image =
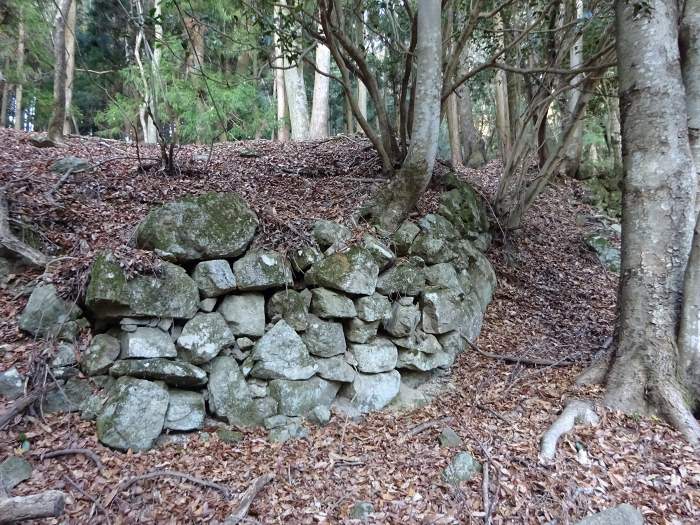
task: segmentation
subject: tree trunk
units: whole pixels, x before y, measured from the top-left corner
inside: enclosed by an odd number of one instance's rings
[[[317,42],[316,49],[316,67],[318,70],[315,74],[310,127],[309,136],[313,139],[323,138],[328,136],[329,117],[329,101],[330,79],[327,75],[330,73],[330,50],[323,44]]]
[[[307,140],[309,133],[309,127],[308,104],[302,75],[299,67],[295,64],[290,64],[285,58],[284,62],[285,66],[284,73],[285,88],[287,97],[291,128],[291,138],[294,140]]]
[[[160,22],[162,13],[162,4],[161,0],[154,0],[154,17],[156,21],[154,25],[154,42],[153,57],[151,66],[152,74],[151,83],[155,83],[160,77],[160,66],[162,54],[163,36],[163,27]],[[153,117],[157,114],[157,102],[155,98],[156,89],[151,89],[152,96],[149,97],[148,106],[153,114],[147,113],[145,116],[145,132],[144,141],[149,144],[156,144],[158,141],[158,130]]]
[[[608,406],[630,413],[645,414],[657,413],[666,418],[696,446],[700,441],[700,426],[690,411],[684,387],[678,380],[681,374],[676,336],[681,316],[684,279],[696,220],[695,199],[697,188],[696,174],[689,147],[685,93],[681,74],[678,41],[678,15],[676,3],[652,0],[650,13],[635,14],[633,5],[624,0],[616,0],[617,50],[622,119],[624,186],[622,230],[622,256],[617,345],[607,380],[605,401]]]
[[[22,102],[23,94],[24,72],[25,37],[25,30],[21,12],[18,26],[17,65],[17,83],[15,86],[15,104],[14,127],[17,131],[23,129],[23,113]]]
[[[456,168],[463,165],[463,160],[461,152],[461,145],[457,97],[455,93],[449,95],[446,104],[446,114],[452,166]]]
[[[424,0],[417,3],[417,13],[418,35],[415,53],[416,59],[416,95],[410,147],[401,168],[387,185],[381,188],[366,212],[378,222],[380,226],[389,231],[394,231],[415,207],[430,181],[437,151],[440,122],[440,115],[442,80],[442,55],[441,4],[440,0]]]
[[[65,119],[66,101],[66,39],[65,41],[67,16],[71,5],[71,0],[63,0],[60,5],[60,8],[55,17],[54,36],[54,56],[55,60],[54,71],[53,102],[53,112],[49,123],[47,135],[48,139],[56,143],[62,143],[64,138],[63,129]]]
[[[485,162],[484,142],[474,124],[473,110],[470,90],[468,86],[468,82],[465,82],[457,89],[459,121],[463,160],[466,165],[472,167],[481,167]]]
[[[565,174],[570,177],[577,177],[581,160],[583,141],[583,119],[586,113],[582,113],[575,121],[572,139],[569,145],[566,149],[563,164]],[[579,33],[574,44],[569,51],[570,59],[570,69],[579,68],[583,63],[583,36],[581,30],[577,29]],[[574,112],[581,95],[581,91],[580,87],[575,87],[570,90],[567,105],[569,118],[574,118]],[[575,19],[580,21],[583,17],[583,0],[573,0],[575,3]],[[573,77],[571,81],[572,86],[580,82],[581,76],[580,74]]]
[[[685,274],[683,303],[679,334],[679,346],[683,378],[694,402],[693,408],[697,409],[700,402],[700,34],[700,0],[687,0],[681,26],[681,58],[683,79],[686,92],[686,103],[688,114],[688,122],[689,142],[695,166],[698,192],[696,196],[695,211],[697,215],[691,252]]]
[[[616,98],[610,101],[608,113],[609,125],[609,137],[611,152],[612,157],[613,155],[613,167],[615,177],[619,177],[622,173],[622,157],[621,134],[620,123],[619,100]]]
[[[277,140],[284,143],[290,139],[289,120],[289,115],[284,76],[284,61],[281,48],[279,44],[279,35],[277,31],[274,34],[274,47],[275,83],[277,99]],[[279,7],[274,6],[274,18],[279,19]]]
[[[5,77],[0,74],[3,78],[2,85],[2,97],[0,103],[0,127],[5,127],[7,120],[7,111],[9,103],[9,94],[11,86]],[[5,58],[4,64],[2,72],[5,73],[9,70],[9,59]]]
[[[65,117],[63,131],[64,134],[70,134],[71,130],[71,109],[75,68],[76,20],[77,0],[71,2],[67,17],[65,36],[66,62],[66,77],[65,100]]]
[[[503,69],[498,69],[496,73],[494,82],[496,114],[496,125],[501,145],[501,153],[504,160],[510,155],[511,149],[511,136],[510,121],[508,99],[508,89],[506,73]],[[503,34],[503,22],[500,14],[497,14],[495,20],[496,32]]]
[[[357,99],[360,113],[365,120],[367,119],[368,91],[366,86],[359,77],[357,80]],[[358,38],[360,40],[361,48],[364,49],[366,41],[366,26],[363,22],[360,27]],[[364,133],[358,121],[355,122],[355,131],[358,133]],[[363,21],[367,22],[367,12],[366,9],[363,13]]]

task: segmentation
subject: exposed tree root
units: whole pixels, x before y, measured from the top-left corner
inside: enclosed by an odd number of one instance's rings
[[[268,483],[275,477],[272,473],[267,473],[255,479],[249,488],[242,494],[239,505],[237,507],[227,518],[224,523],[224,525],[236,525],[244,519],[248,513],[251,504],[258,493]]]
[[[568,402],[565,408],[560,415],[549,428],[542,437],[540,445],[540,457],[542,462],[550,461],[555,457],[557,442],[562,435],[572,430],[576,424],[594,426],[599,423],[599,418],[595,412],[591,404],[580,400],[573,400]]]
[[[533,358],[528,358],[496,354],[489,353],[481,350],[472,342],[465,338],[464,339],[473,350],[482,356],[503,361],[533,366],[570,366],[576,363],[568,359],[556,360],[552,360]]]
[[[0,499],[0,524],[6,524],[32,519],[36,519],[60,516],[63,512],[65,503],[65,495],[62,491],[51,490],[40,493],[27,496],[20,496],[4,498]]]
[[[67,455],[79,454],[84,455],[93,461],[99,471],[102,472],[104,467],[99,457],[91,450],[83,448],[67,448],[69,449],[64,449],[41,453],[32,454],[38,456],[42,460],[48,458],[52,458]]]
[[[30,392],[24,396],[16,400],[12,403],[9,406],[4,412],[0,413],[0,430],[14,418],[18,414],[22,412],[33,403],[40,398],[43,394],[56,387],[55,383],[43,388],[38,388]]]
[[[9,225],[9,208],[5,194],[4,188],[0,188],[0,248],[3,248],[29,265],[35,267],[44,268],[48,261],[47,256],[16,238],[12,232]]]

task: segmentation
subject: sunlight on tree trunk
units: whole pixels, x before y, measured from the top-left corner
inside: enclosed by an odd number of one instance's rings
[[[75,41],[77,1],[72,1],[68,12],[66,24],[65,37],[66,59],[66,72],[65,117],[63,131],[65,135],[70,134],[71,130],[71,110],[74,78],[75,74]]]
[[[329,104],[330,78],[327,76],[330,72],[330,50],[323,44],[317,42],[316,49],[316,67],[319,71],[315,71],[312,106],[309,137],[313,139],[323,138],[328,136],[329,119]]]
[[[574,177],[578,176],[582,153],[583,143],[583,128],[585,112],[582,112],[574,121],[574,127],[572,139],[565,151],[563,163],[563,171],[567,176]],[[577,75],[572,78],[571,83],[573,87],[569,93],[569,97],[567,102],[568,118],[570,119],[574,118],[574,113],[581,95],[581,88],[577,85],[581,81],[582,75]],[[579,33],[574,44],[571,48],[569,53],[570,69],[579,68],[583,63],[583,35],[578,28]],[[574,0],[575,4],[575,19],[582,22],[583,16],[583,0]]]

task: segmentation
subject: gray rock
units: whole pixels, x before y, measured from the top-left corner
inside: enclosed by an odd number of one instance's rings
[[[396,231],[391,237],[392,242],[395,250],[398,255],[401,256],[407,255],[411,245],[416,237],[419,233],[420,229],[416,224],[406,221],[396,230]]]
[[[317,375],[322,378],[330,381],[345,382],[352,382],[355,375],[355,370],[341,355],[328,358],[316,358],[315,360],[318,370]]]
[[[441,447],[446,448],[458,448],[462,446],[463,442],[460,436],[450,427],[446,425],[441,431],[438,437],[439,442]]]
[[[409,336],[401,338],[395,338],[391,340],[398,346],[404,349],[431,354],[441,351],[442,347],[435,336],[432,334],[427,334],[418,328],[414,333]]]
[[[309,434],[307,429],[298,422],[291,422],[282,427],[277,427],[270,430],[268,434],[268,441],[275,443],[283,443],[293,439],[307,439]]]
[[[221,259],[201,262],[197,264],[192,274],[192,278],[196,283],[202,297],[209,298],[213,298],[228,293],[236,288],[236,280],[230,265],[226,260]]]
[[[216,307],[217,303],[217,298],[208,298],[200,301],[199,306],[199,310],[206,313],[212,313]]]
[[[222,259],[236,257],[242,254],[254,236],[258,221],[257,216],[238,195],[231,193],[207,193],[196,196],[184,198],[153,209],[138,227],[136,241],[139,248],[156,251],[161,257],[181,262],[187,262],[208,259]]]
[[[0,372],[0,396],[4,397],[11,400],[16,399],[22,396],[24,392],[24,380],[16,368],[13,367],[3,372]]]
[[[85,405],[86,401],[92,397],[93,393],[92,388],[88,380],[76,377],[67,380],[63,385],[61,380],[57,383],[61,387],[50,391],[45,394],[42,405],[42,409],[44,413],[55,413],[74,412],[81,411]]]
[[[457,270],[460,271],[460,281],[465,292],[476,293],[479,298],[483,311],[490,301],[497,282],[495,271],[485,255],[478,250],[469,241],[463,240],[454,244],[454,248],[458,256],[453,262]],[[467,290],[467,283],[471,286],[471,290]],[[464,277],[465,272],[468,277]]]
[[[343,242],[351,238],[352,234],[350,230],[344,226],[334,222],[326,220],[319,220],[314,223],[312,231],[313,238],[323,251],[324,250],[337,243]]]
[[[459,485],[460,482],[472,479],[474,475],[482,470],[481,465],[476,461],[472,455],[467,452],[460,452],[453,458],[448,466],[443,470],[443,479],[447,482],[454,485]]]
[[[324,406],[329,407],[333,401],[340,387],[338,383],[327,381],[317,376],[310,379],[301,381],[292,381],[281,379],[272,380],[269,384],[270,395],[278,402],[279,413],[289,416],[304,416],[317,406]]]
[[[441,215],[437,214],[427,214],[418,221],[418,224],[422,231],[425,231],[434,237],[449,240],[458,240],[461,236],[453,224],[447,219]]]
[[[363,246],[370,252],[378,266],[380,271],[382,271],[390,266],[395,262],[396,258],[395,254],[385,245],[376,238],[367,234],[363,236]]]
[[[367,322],[371,322],[383,320],[390,314],[391,306],[387,297],[377,293],[370,296],[366,296],[355,299],[354,303],[358,317],[362,320]]]
[[[1,463],[0,464],[0,482],[4,488],[8,493],[16,486],[23,481],[30,479],[33,470],[31,464],[24,459],[16,456],[10,456]]]
[[[444,351],[452,355],[456,355],[466,350],[467,344],[464,338],[461,334],[461,331],[457,331],[451,332],[439,336],[438,340]]]
[[[337,396],[331,406],[332,412],[344,420],[350,420],[354,422],[358,422],[362,420],[363,414],[347,397]]]
[[[575,524],[577,525],[643,525],[645,521],[639,510],[627,503],[624,503],[615,507],[590,515]]]
[[[353,318],[345,323],[345,333],[347,340],[356,343],[366,343],[376,336],[380,321],[366,322],[358,318]]]
[[[427,232],[421,232],[414,241],[409,250],[409,255],[418,256],[422,258],[427,264],[433,264],[449,262],[454,259],[456,255],[452,248],[452,242],[440,237],[436,237]]]
[[[317,406],[309,413],[308,418],[311,422],[321,426],[326,425],[330,421],[331,417],[331,412],[328,406]]]
[[[473,292],[465,296],[461,304],[462,314],[462,321],[458,331],[470,341],[475,341],[479,335],[483,324],[484,314],[480,306],[478,296]]]
[[[282,415],[275,415],[269,417],[264,420],[264,425],[265,429],[269,430],[274,428],[278,428],[284,426],[289,423],[289,417]]]
[[[457,272],[453,264],[449,263],[439,263],[425,268],[424,272],[426,279],[426,283],[430,286],[458,290],[462,290],[462,286],[458,278]]]
[[[317,248],[313,246],[305,246],[305,247],[295,250],[289,255],[293,270],[302,273],[304,272],[314,264],[321,260],[323,256]]]
[[[262,398],[268,396],[268,386],[266,381],[254,378],[250,378],[252,379],[247,380],[247,384],[252,397],[255,398]]]
[[[442,334],[459,328],[464,319],[464,315],[462,307],[462,302],[463,294],[458,291],[450,289],[438,289],[432,288],[424,291],[421,297],[422,317],[422,327],[424,332],[435,334]]]
[[[73,156],[68,156],[50,163],[49,170],[56,173],[66,174],[70,169],[71,173],[75,173],[90,170],[92,167],[91,163],[87,160]]]
[[[254,346],[254,341],[247,337],[242,337],[235,340],[238,346],[242,351],[246,351],[252,349]]]
[[[284,287],[293,285],[292,271],[288,261],[284,255],[273,251],[265,250],[255,250],[249,252],[243,257],[233,263],[233,268],[239,291],[253,291]]]
[[[163,381],[167,384],[172,386],[188,388],[202,386],[207,383],[207,375],[204,370],[189,363],[158,358],[150,359],[129,359],[116,361],[110,369],[110,375],[114,377],[129,376],[142,379],[157,380]]]
[[[306,332],[302,335],[302,339],[310,353],[316,356],[323,357],[330,357],[342,354],[346,351],[346,343],[342,324],[335,322],[322,320],[312,315],[308,316],[308,324]]]
[[[216,432],[217,437],[224,443],[230,444],[237,443],[243,440],[243,433],[229,429],[225,428],[218,428]]]
[[[174,389],[169,389],[169,403],[164,422],[164,428],[179,431],[188,431],[202,428],[205,416],[205,405],[203,396],[198,392]]]
[[[217,310],[229,324],[232,333],[236,336],[248,336],[259,337],[264,334],[265,326],[265,303],[263,294],[251,293],[246,294],[230,295],[225,297]]]
[[[409,336],[414,333],[420,320],[421,314],[418,305],[403,305],[397,301],[392,304],[390,316],[383,321],[383,328],[390,334],[395,337],[404,337]]]
[[[200,313],[186,323],[177,341],[178,346],[182,349],[182,355],[188,361],[194,364],[201,364],[210,361],[224,348],[234,344],[235,339],[222,315],[218,313]]]
[[[584,238],[586,246],[595,253],[601,264],[613,273],[619,273],[621,266],[621,250],[613,245],[609,235],[602,232],[587,234]]]
[[[402,412],[415,410],[428,404],[429,400],[424,393],[414,388],[408,386],[402,381],[398,393],[389,406],[392,409],[396,411]]]
[[[314,314],[322,318],[351,318],[356,316],[356,312],[355,307],[351,299],[327,289],[323,288],[316,288],[312,290],[312,300],[311,309]]]
[[[343,389],[343,396],[351,400],[352,404],[362,412],[367,412],[381,409],[388,405],[396,396],[399,392],[401,379],[400,373],[394,370],[376,374],[367,374],[357,373],[352,383],[346,385]]]
[[[405,369],[401,371],[401,377],[402,383],[409,387],[413,388],[417,388],[425,384],[433,378],[433,372],[429,372],[415,371]]]
[[[418,257],[412,257],[404,261],[401,261],[394,266],[380,275],[377,282],[377,291],[384,295],[416,296],[419,295],[425,286],[424,261]]]
[[[274,294],[269,300],[267,304],[267,314],[269,319],[273,322],[283,319],[297,332],[302,332],[306,330],[307,324],[308,309],[305,299],[299,292],[292,290],[282,290]]]
[[[104,445],[121,450],[131,449],[135,451],[150,449],[161,432],[164,424],[169,402],[169,396],[167,388],[154,382],[128,377],[120,377],[113,388],[109,399],[97,419],[97,437]]]
[[[355,503],[350,509],[349,513],[349,517],[352,519],[366,521],[370,514],[374,513],[374,506],[369,502],[361,501]]]
[[[182,267],[162,261],[156,274],[138,275],[132,279],[127,279],[126,274],[112,254],[103,252],[95,258],[91,269],[90,280],[86,293],[86,306],[99,319],[130,316],[187,319],[193,317],[197,311],[199,303],[199,292],[196,284]]]
[[[335,253],[313,265],[305,275],[305,283],[328,288],[350,294],[363,295],[372,295],[375,290],[379,269],[371,253],[363,247],[353,247],[344,252]]]
[[[417,350],[399,349],[396,368],[420,371],[429,371],[438,368],[449,368],[454,362],[455,355],[441,349],[433,353],[425,353]]]
[[[118,339],[107,334],[99,334],[94,336],[87,350],[81,357],[81,368],[87,375],[92,376],[99,375],[107,373],[109,369],[120,354],[120,344]]]
[[[208,400],[210,411],[220,417],[226,418],[231,425],[242,426],[251,426],[260,424],[263,418],[258,417],[251,393],[245,380],[244,376],[234,358],[226,356],[219,356],[212,361],[207,389],[209,396]]]
[[[309,354],[306,346],[300,337],[284,320],[280,320],[255,345],[252,356],[255,363],[251,372],[251,376],[263,379],[283,379],[298,380],[307,379],[315,374],[317,369],[314,361]]]
[[[76,339],[79,328],[77,321],[82,314],[81,308],[59,297],[55,287],[50,284],[39,284],[34,289],[19,319],[19,328],[37,337],[56,338],[72,341]]]
[[[53,368],[57,368],[75,365],[77,362],[77,357],[75,347],[71,344],[63,342],[57,344],[56,354],[49,365]]]
[[[156,328],[144,327],[139,327],[133,332],[123,332],[121,338],[121,355],[121,359],[138,358],[177,357],[177,351],[173,342],[169,335],[162,331]]]
[[[390,340],[383,338],[377,338],[367,344],[349,344],[349,351],[355,359],[359,371],[365,373],[373,373],[386,372],[395,368],[397,364],[397,348]]]

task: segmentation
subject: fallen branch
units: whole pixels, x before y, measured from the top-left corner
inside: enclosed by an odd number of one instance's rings
[[[224,522],[224,525],[236,525],[245,518],[248,513],[251,504],[255,497],[265,485],[274,479],[274,475],[271,473],[267,473],[255,479],[251,485],[243,494],[239,504],[232,514],[230,514]]]
[[[191,483],[216,490],[222,493],[225,499],[230,499],[230,491],[228,487],[207,480],[201,479],[179,471],[166,471],[157,470],[138,476],[134,477],[119,484],[107,497],[103,506],[107,508],[111,503],[118,493],[128,488],[136,482],[161,477],[172,477],[181,479]]]
[[[0,430],[18,414],[22,412],[33,403],[37,400],[45,393],[56,387],[55,383],[42,388],[35,389],[24,396],[15,400],[4,412],[0,413]]]
[[[453,419],[450,415],[439,419],[427,421],[415,426],[404,435],[401,440],[402,442],[427,430],[435,428],[451,422]]]
[[[512,356],[489,353],[481,350],[473,343],[466,338],[463,338],[473,350],[482,356],[503,361],[527,365],[534,366],[570,366],[576,363],[575,362],[567,359],[557,360],[551,360],[535,358],[529,358]]]
[[[569,401],[560,415],[549,428],[542,437],[540,447],[540,459],[542,463],[553,459],[555,455],[557,443],[560,437],[573,429],[575,425],[583,425],[596,426],[599,422],[599,418],[590,403],[578,400]]]
[[[0,524],[7,524],[25,520],[53,517],[58,517],[63,513],[65,502],[65,495],[62,491],[50,490],[42,493],[25,496],[19,496],[1,499],[0,502]]]
[[[67,170],[53,187],[47,192],[45,194],[46,199],[53,204],[58,205],[53,197],[53,194],[61,188],[72,174],[74,173],[74,169],[72,167]],[[77,171],[83,171],[82,169]]]
[[[484,510],[484,525],[491,525],[491,511],[490,496],[489,492],[490,488],[489,471],[490,462],[487,458],[483,465],[482,482],[482,498]]]
[[[41,268],[45,267],[48,261],[47,256],[18,239],[11,231],[9,223],[9,208],[5,193],[4,187],[0,189],[0,246],[4,248],[21,259],[27,264],[31,266]]]
[[[64,474],[63,479],[69,484],[85,498],[93,503],[94,507],[104,514],[106,520],[109,525],[111,522],[108,512],[99,502],[97,498],[85,492],[73,479]]]
[[[63,449],[41,453],[37,452],[33,453],[34,456],[38,456],[40,460],[68,455],[81,454],[89,458],[96,466],[99,472],[103,473],[104,467],[99,457],[91,450],[83,448],[69,448],[67,449]]]

